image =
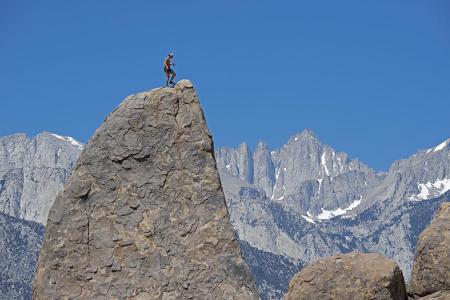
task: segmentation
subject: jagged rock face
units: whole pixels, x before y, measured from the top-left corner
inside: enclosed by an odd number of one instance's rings
[[[276,180],[275,175],[275,169],[267,144],[261,142],[257,146],[255,151],[253,155],[254,169],[254,185],[258,186],[264,191],[266,195],[273,195],[273,188]]]
[[[414,260],[411,282],[411,290],[413,294],[421,296],[428,295],[443,290],[450,290],[450,203],[444,203],[440,208],[436,216],[430,225],[423,232],[420,236],[416,254]]]
[[[53,203],[55,196],[62,188],[64,182],[69,175],[82,148],[82,144],[70,138],[44,132],[31,139],[27,138],[23,133],[0,138],[0,212],[22,219],[38,222],[45,225],[49,209]]]
[[[352,253],[344,255],[339,255],[320,260],[313,264],[305,268],[292,279],[289,285],[289,290],[286,296],[286,300],[308,299],[312,300],[345,299],[362,299],[385,300],[389,299],[402,300],[406,299],[406,292],[404,280],[402,273],[397,264],[377,254],[371,254]]]
[[[216,153],[221,178],[228,204],[232,222],[241,240],[247,244],[249,261],[259,261],[258,270],[267,270],[278,261],[285,264],[291,262],[290,268],[311,263],[322,257],[354,251],[379,253],[397,262],[408,280],[419,235],[429,223],[433,215],[441,203],[450,201],[450,141],[445,142],[433,148],[419,152],[411,157],[394,163],[387,173],[376,173],[356,160],[345,159],[346,155],[335,151],[319,142],[309,130],[293,137],[279,150],[271,151],[258,145],[253,155],[254,182],[245,181],[225,167],[230,163],[228,157],[238,156],[238,151],[226,148],[226,156],[220,150]],[[279,277],[272,280],[260,272],[255,275],[261,291],[270,291],[280,297],[287,290],[287,284],[281,289]],[[295,188],[285,189],[294,191],[277,197],[276,188],[288,183],[281,178],[300,175],[303,170],[310,175],[303,175],[304,182],[299,179]],[[271,164],[275,169],[274,181],[270,176]],[[270,161],[254,157],[266,157],[270,154]],[[263,259],[269,256],[273,259],[269,263]],[[261,297],[268,298],[269,292]],[[291,279],[286,275],[285,282]],[[324,160],[320,159],[325,152]],[[291,180],[289,184],[296,184]]]
[[[361,195],[357,193],[350,198],[348,188],[364,186],[364,182],[370,181],[373,171],[356,160],[350,161],[345,153],[338,153],[331,148],[323,144],[309,131],[305,131],[289,140],[287,144],[278,151],[276,169],[276,181],[271,199],[278,201],[296,210],[300,213],[305,213],[309,211],[312,213],[321,213],[320,208],[329,209],[333,209],[337,207],[347,207],[355,200],[359,199]],[[307,201],[302,207],[298,207],[296,199],[286,199],[287,195],[304,194]],[[343,174],[351,175],[345,181],[336,184],[331,180],[339,178]],[[328,193],[328,191],[334,191],[334,193]],[[321,204],[315,208],[316,204]]]
[[[92,138],[81,155],[72,175],[57,198],[51,210],[34,283],[33,295],[35,299],[50,299],[79,297],[86,299],[109,299],[116,298],[139,299],[205,299],[214,298],[237,299],[254,299],[258,298],[250,271],[240,255],[240,250],[230,222],[214,158],[212,142],[203,114],[194,90],[189,81],[180,81],[174,89],[158,89],[128,97],[105,121]]]
[[[281,149],[269,152],[266,144],[260,142],[252,156],[249,149],[245,143],[236,149],[228,148],[221,148],[216,153],[219,171],[233,176],[264,191],[265,197],[280,203],[288,209],[292,209],[302,215],[312,214],[319,218],[327,218],[329,213],[323,210],[333,211],[338,208],[344,209],[358,204],[366,188],[380,181],[380,176],[376,176],[372,170],[357,160],[349,160],[347,154],[337,152],[333,149],[321,143],[310,130],[306,130],[293,137]],[[242,176],[243,170],[252,176]],[[246,165],[240,165],[241,160]]]
[[[31,299],[31,286],[42,240],[44,229],[41,224],[29,221],[26,221],[1,213],[0,214],[0,299]]]
[[[226,158],[218,161],[222,163],[221,167],[227,169],[230,173],[239,178],[247,182],[252,183],[253,181],[253,162],[252,155],[248,146],[246,143],[242,143],[236,150],[228,148],[221,148],[218,152],[220,156]]]

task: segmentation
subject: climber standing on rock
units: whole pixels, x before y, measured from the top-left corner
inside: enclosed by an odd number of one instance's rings
[[[172,88],[175,84],[173,81],[176,75],[175,71],[170,67],[175,65],[172,61],[174,55],[173,53],[169,53],[167,57],[165,58],[164,63],[164,70],[166,78],[166,87],[168,87],[170,82],[171,85],[172,83]]]

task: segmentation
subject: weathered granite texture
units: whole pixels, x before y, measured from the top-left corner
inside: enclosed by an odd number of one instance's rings
[[[424,297],[418,298],[418,300],[449,300],[450,298],[450,290],[445,290],[447,291],[440,291]]]
[[[402,300],[406,299],[406,290],[403,275],[397,264],[378,254],[365,254],[353,252],[345,255],[338,255],[320,260],[307,267],[300,272],[290,281],[288,293],[286,297],[287,300],[323,300],[334,299],[385,300],[389,299]]]
[[[410,285],[412,294],[420,296],[425,296],[443,290],[450,290],[450,203],[447,202],[442,204],[436,216],[428,227],[424,230],[420,236],[414,261]]]
[[[161,88],[130,96],[114,111],[109,115],[82,152],[73,173],[56,199],[50,212],[33,288],[33,299],[258,299],[252,276],[240,253],[240,249],[230,222],[213,153],[213,143],[194,89],[190,81],[182,80],[173,88]]]

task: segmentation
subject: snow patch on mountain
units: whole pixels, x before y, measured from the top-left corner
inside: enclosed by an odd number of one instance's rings
[[[438,197],[442,195],[449,190],[450,190],[450,178],[445,178],[441,179],[437,179],[436,181],[432,182],[422,183],[418,183],[417,186],[419,190],[419,194],[416,195],[411,197],[410,200],[417,201],[423,200],[427,200]]]
[[[331,219],[335,217],[343,215],[352,210],[360,205],[362,200],[362,195],[359,200],[356,200],[350,204],[347,208],[341,209],[342,208],[338,208],[335,210],[326,210],[322,208],[321,207],[322,212],[318,215],[317,214],[317,219],[322,220],[326,220]]]
[[[324,168],[325,172],[326,175],[329,176],[329,171],[326,165],[326,154],[327,153],[323,152],[321,158],[321,166]]]
[[[428,149],[426,152],[427,154],[432,152],[436,152],[444,150],[450,142],[450,139],[448,139],[446,140],[440,144],[433,148]]]
[[[320,192],[323,180],[323,178],[319,178],[321,179],[317,179],[318,183],[319,183],[318,192]]]
[[[316,223],[311,217],[314,217],[308,212],[307,211],[308,216],[302,215],[301,217],[307,221],[308,222],[313,224],[317,224]]]
[[[51,133],[51,135],[61,140],[66,141],[75,146],[79,149],[82,150],[84,146],[84,145],[73,138],[68,136],[63,136]]]
[[[437,152],[443,150],[447,145],[449,141],[450,140],[447,140],[445,141],[434,148],[434,152]]]

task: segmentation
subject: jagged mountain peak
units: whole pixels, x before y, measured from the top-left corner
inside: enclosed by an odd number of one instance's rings
[[[0,141],[6,140],[19,139],[27,139],[27,135],[24,133],[17,133],[13,134],[5,136],[0,137]]]
[[[251,151],[251,150],[248,144],[246,144],[248,143],[244,141],[240,143],[238,147],[239,150],[242,151]]]
[[[238,178],[257,189],[264,192],[265,196],[271,200],[280,202],[284,205],[302,214],[311,213],[319,216],[325,212],[329,211],[328,216],[332,216],[334,210],[350,210],[361,203],[362,190],[366,185],[370,185],[374,180],[378,180],[372,169],[356,160],[350,160],[346,153],[336,151],[328,145],[323,144],[311,130],[306,129],[301,132],[292,136],[280,149],[276,149],[270,152],[266,144],[261,142],[257,146],[251,157],[248,152],[248,148],[221,148],[216,153],[219,170]],[[299,196],[304,200],[298,201]]]
[[[406,199],[412,201],[419,201],[428,200],[442,195],[450,189],[450,151],[449,147],[450,139],[448,139],[434,147],[424,150],[418,152],[408,158],[396,161],[390,166],[386,180],[391,183],[398,181],[394,196],[402,200]]]
[[[74,138],[69,136],[65,136],[57,134],[44,131],[38,134],[37,134],[35,138],[38,139],[43,137],[45,138],[49,138],[56,139],[62,141],[67,142],[81,150],[84,146],[85,145]]]
[[[304,144],[309,144],[314,145],[318,147],[320,147],[324,146],[323,142],[320,141],[317,136],[313,131],[309,129],[306,129],[290,137],[287,141],[281,148],[281,149],[295,145]]]
[[[294,155],[296,156],[300,155],[303,160],[308,160],[313,164],[320,163],[325,172],[325,176],[329,176],[334,172],[329,172],[326,166],[328,160],[337,160],[337,164],[339,165],[339,171],[333,175],[336,175],[346,171],[342,166],[350,162],[348,154],[344,152],[338,152],[332,147],[324,143],[309,129],[305,129],[305,130],[295,135],[288,139],[287,143],[282,146],[277,152],[279,152],[281,156],[285,153],[289,153],[290,156]],[[359,164],[358,160],[354,159],[355,164]]]
[[[257,144],[256,149],[255,147],[255,152],[259,150],[269,150],[269,148],[268,144],[264,141],[259,141]]]
[[[428,149],[424,152],[428,153],[426,154],[439,152],[443,150],[448,150],[449,148],[450,142],[450,138],[449,138],[438,145],[429,149]]]
[[[294,140],[297,136],[297,138],[302,139],[311,139],[318,140],[317,135],[310,129],[304,129],[304,130],[297,134],[293,136]]]

